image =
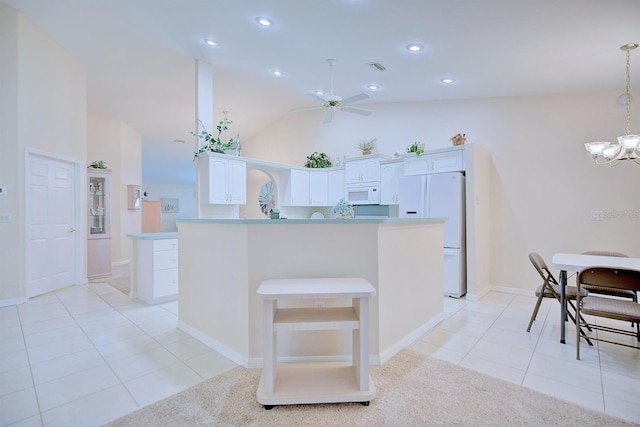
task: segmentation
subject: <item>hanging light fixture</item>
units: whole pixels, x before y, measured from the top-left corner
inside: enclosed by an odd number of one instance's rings
[[[632,97],[630,91],[630,51],[640,46],[636,43],[628,43],[619,48],[626,52],[626,89],[625,93],[626,115],[626,131],[625,135],[617,137],[617,143],[601,141],[591,142],[585,143],[586,150],[590,152],[595,163],[598,164],[608,164],[612,166],[616,164],[621,160],[632,160],[637,163],[640,164],[640,135],[630,133],[630,105]]]

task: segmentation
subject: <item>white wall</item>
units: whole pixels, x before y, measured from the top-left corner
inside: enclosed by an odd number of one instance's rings
[[[197,216],[196,211],[195,186],[191,185],[184,185],[150,182],[143,182],[143,191],[147,192],[146,200],[159,201],[163,198],[177,198],[179,201],[179,213],[161,213],[162,232],[173,232],[177,231],[176,222],[178,219],[189,218],[194,218]]]
[[[490,279],[493,286],[530,290],[538,286],[538,280],[527,256],[530,251],[538,251],[549,263],[554,252],[579,252],[587,250],[617,250],[640,258],[640,247],[633,235],[640,225],[640,203],[636,195],[640,165],[622,164],[614,168],[594,165],[582,143],[594,140],[612,139],[625,132],[625,110],[616,104],[617,92],[599,92],[501,98],[366,105],[374,112],[369,118],[339,111],[331,124],[322,125],[322,112],[286,116],[244,143],[244,155],[260,159],[300,165],[312,151],[324,151],[332,157],[358,155],[354,146],[360,139],[378,137],[378,153],[390,155],[417,140],[425,143],[427,150],[451,146],[449,138],[457,132],[467,133],[468,141],[484,146],[492,155],[491,222],[484,225],[490,227],[491,245],[486,248],[491,251]],[[591,210],[632,213],[632,217],[610,218],[600,222],[590,221]],[[637,118],[633,127],[640,132]]]
[[[127,185],[141,185],[141,135],[117,119],[103,116],[91,115],[88,120],[88,141],[87,164],[100,159],[106,161],[108,168],[112,170],[111,177],[111,231],[112,239],[111,243],[112,263],[116,265],[128,262],[131,257],[131,243],[125,235],[141,232],[141,210],[128,210],[127,203]]]
[[[13,9],[0,4],[0,56],[2,63],[0,67],[0,126],[2,130],[0,146],[0,185],[7,186],[8,195],[0,197],[0,211],[12,214],[12,222],[0,224],[0,270],[2,274],[0,285],[0,301],[17,299],[25,296],[25,240],[24,236],[25,148],[31,148],[81,161],[86,158],[86,74],[81,64],[47,36]]]

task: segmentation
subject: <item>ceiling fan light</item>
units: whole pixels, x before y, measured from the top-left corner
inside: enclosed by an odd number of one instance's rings
[[[274,25],[274,23],[271,19],[264,17],[257,17],[256,20],[256,22],[260,25],[264,27],[270,27]]]

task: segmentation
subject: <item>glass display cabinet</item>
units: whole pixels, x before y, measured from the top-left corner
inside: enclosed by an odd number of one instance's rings
[[[106,169],[88,168],[88,208],[89,212],[88,225],[88,241],[87,278],[103,277],[111,275],[111,246],[110,223],[110,177],[111,171]]]

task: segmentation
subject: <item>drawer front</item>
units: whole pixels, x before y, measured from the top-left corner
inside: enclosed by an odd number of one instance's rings
[[[178,267],[178,250],[167,250],[163,251],[154,251],[153,256],[153,270],[160,270],[176,268]]]
[[[160,240],[154,240],[153,243],[153,250],[155,251],[172,250],[177,250],[178,248],[178,239],[162,239]]]
[[[165,296],[178,294],[178,269],[169,269],[171,270],[154,271],[153,276],[153,297],[157,298]]]

